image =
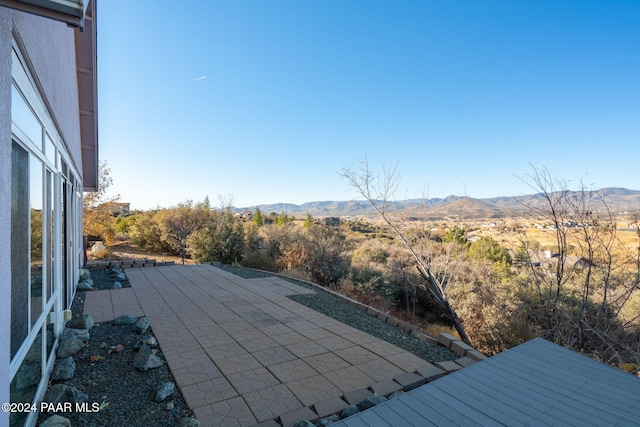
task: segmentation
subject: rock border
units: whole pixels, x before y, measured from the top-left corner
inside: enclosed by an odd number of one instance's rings
[[[155,259],[142,258],[144,259],[107,260],[103,261],[97,260],[93,260],[85,262],[85,268],[105,269],[110,267],[116,265],[122,268],[133,268],[150,267],[172,265],[176,265],[175,261],[158,261]]]

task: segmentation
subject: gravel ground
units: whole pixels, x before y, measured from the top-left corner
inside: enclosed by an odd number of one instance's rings
[[[315,294],[288,296],[293,300],[348,325],[402,348],[431,363],[458,359],[459,356],[444,347],[423,342],[395,327],[351,306],[344,300],[329,293],[320,291]],[[215,266],[245,278],[255,278],[271,276],[269,273],[215,263]],[[304,282],[289,278],[285,278],[293,283],[314,290],[318,289]]]
[[[87,346],[73,356],[76,366],[75,375],[73,379],[62,382],[87,394],[89,406],[94,403],[100,404],[101,408],[97,413],[67,412],[58,414],[70,420],[73,426],[95,427],[112,426],[159,426],[174,427],[178,418],[193,416],[177,386],[175,393],[162,402],[155,402],[155,390],[159,384],[169,381],[175,382],[167,365],[143,373],[132,366],[136,351],[133,346],[142,338],[152,335],[152,330],[143,335],[135,334],[132,325],[114,325],[109,322],[95,323],[90,332],[90,339]],[[92,280],[99,289],[110,289],[113,285],[113,274],[104,270],[91,271]],[[85,292],[78,291],[73,304],[74,318],[71,323],[82,315]],[[39,423],[55,413],[40,414]],[[125,348],[119,352],[112,349],[120,343]],[[163,359],[162,351],[158,350],[156,355]],[[123,287],[130,287],[128,280],[123,283]],[[54,380],[51,385],[58,383]]]

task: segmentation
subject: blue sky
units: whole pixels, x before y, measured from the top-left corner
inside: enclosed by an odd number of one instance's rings
[[[555,177],[595,188],[615,186],[640,190],[640,176],[637,171],[640,136],[640,2],[633,0],[493,1],[255,0],[167,2],[110,0],[98,3],[99,141],[101,159],[108,162],[114,181],[112,191],[136,208],[168,207],[188,199],[199,201],[208,195],[214,205],[219,195],[233,194],[238,208],[268,203],[355,199],[357,195],[336,172],[366,155],[373,165],[398,163],[403,177],[397,198],[444,197],[453,194],[480,198],[531,193],[521,179],[535,167],[546,167]]]

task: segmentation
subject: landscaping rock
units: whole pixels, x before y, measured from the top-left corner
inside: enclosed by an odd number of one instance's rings
[[[293,427],[315,427],[315,424],[305,420],[298,420],[300,421],[296,421],[292,426]]]
[[[79,282],[78,286],[78,290],[83,291],[93,291],[94,289],[94,284],[92,279],[86,279],[88,280],[83,280]]]
[[[121,272],[116,273],[116,279],[121,282],[125,281],[126,280],[126,276],[124,272],[120,271]]]
[[[91,275],[89,270],[87,269],[80,269],[79,276],[79,280],[82,281],[86,280],[91,279]]]
[[[157,402],[161,402],[165,400],[165,399],[173,394],[175,390],[175,384],[172,382],[165,382],[157,386],[156,390],[155,399]]]
[[[51,379],[61,381],[68,380],[74,377],[76,366],[75,362],[71,356],[70,356],[57,360],[52,373]]]
[[[162,366],[164,363],[160,358],[155,355],[151,349],[145,344],[143,344],[138,352],[135,357],[133,363],[134,367],[141,371],[145,371]]]
[[[134,316],[127,315],[123,315],[118,317],[112,322],[115,325],[132,325],[136,323],[138,321],[138,317]]]
[[[144,343],[150,347],[154,347],[154,345],[149,345],[149,343],[146,343],[153,337],[149,334],[147,334],[138,339],[134,345],[134,349],[137,350],[139,350]]]
[[[117,281],[113,283],[112,289],[121,289],[123,287],[121,282]]]
[[[174,409],[175,406],[173,401],[171,401],[167,403],[165,407],[165,410],[169,411]]]
[[[338,416],[336,415],[331,415],[331,416],[319,419],[316,424],[317,426],[324,427],[334,423],[340,420]]]
[[[95,323],[93,317],[89,314],[84,314],[83,316],[72,321],[67,323],[66,327],[73,329],[80,329],[89,330],[93,327]]]
[[[134,332],[138,333],[139,334],[144,334],[148,329],[150,325],[150,321],[146,316],[139,319],[138,319],[134,325]]]
[[[16,390],[24,390],[32,386],[37,385],[41,377],[41,373],[38,365],[33,366],[27,363],[23,363],[19,369],[16,375]]]
[[[56,404],[67,402],[69,402],[73,404],[86,402],[88,398],[87,394],[80,391],[77,388],[68,386],[64,384],[55,384],[49,388],[44,398],[45,402]]]
[[[200,427],[200,422],[194,418],[187,417],[183,417],[178,419],[176,423],[176,427]]]
[[[344,408],[341,413],[341,418],[345,418],[356,414],[360,412],[360,411],[356,405],[349,405]]]
[[[39,427],[71,427],[71,423],[69,419],[63,417],[58,415],[53,415],[45,420],[41,423],[40,423]]]
[[[57,352],[57,358],[64,358],[72,355],[81,350],[89,339],[89,335],[88,330],[65,328],[60,340],[60,345]]]
[[[388,400],[385,396],[375,395],[365,399],[357,405],[357,407],[359,411],[363,411],[379,404],[387,400]]]
[[[148,345],[150,347],[157,347],[158,344],[156,339],[152,336],[150,336],[150,337],[144,340],[144,344]]]

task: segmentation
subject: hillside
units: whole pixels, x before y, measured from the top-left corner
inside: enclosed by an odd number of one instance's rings
[[[544,199],[540,193],[520,196],[509,196],[479,199],[452,195],[445,198],[419,199],[412,199],[400,201],[388,202],[388,211],[401,211],[409,214],[436,218],[440,217],[455,216],[462,218],[493,218],[513,216],[523,213],[527,206],[542,207],[544,203]],[[273,212],[278,213],[283,212],[288,215],[303,216],[308,213],[315,217],[341,216],[363,216],[374,215],[375,211],[366,201],[360,200],[350,201],[321,201],[304,203],[300,205],[285,203],[272,204],[259,206],[263,213]],[[614,213],[640,210],[640,191],[621,188],[605,188],[594,192],[597,196],[594,200],[593,210],[600,210],[603,205],[596,200],[604,200]],[[235,212],[255,211],[256,205],[244,208],[236,208]],[[577,197],[578,192],[571,193]]]

